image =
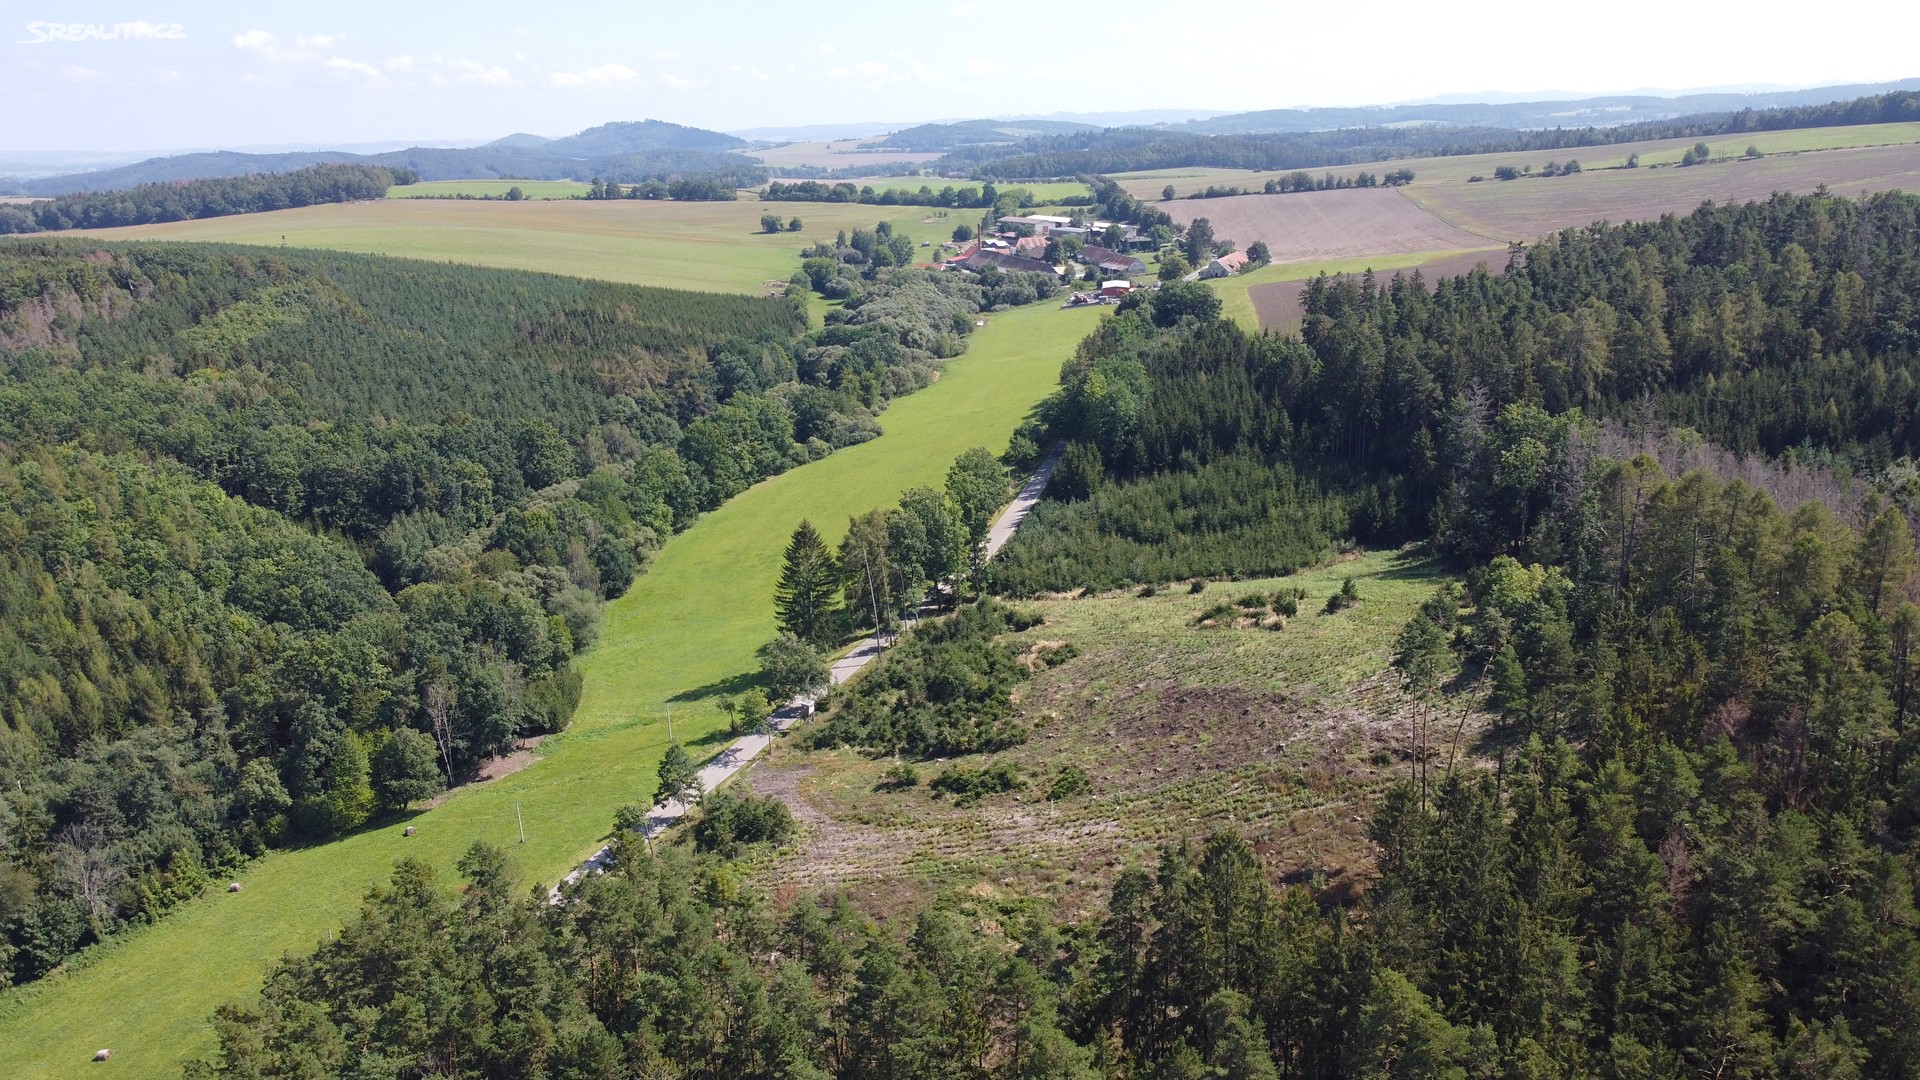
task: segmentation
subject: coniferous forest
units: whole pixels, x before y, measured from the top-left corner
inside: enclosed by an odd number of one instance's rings
[[[346,164],[322,164],[287,172],[145,184],[121,191],[80,191],[22,205],[0,205],[0,233],[27,233],[70,229],[126,226],[268,211],[321,204],[385,198],[389,187],[417,182],[417,174],[412,169]]]
[[[521,737],[564,729],[580,697],[572,656],[595,640],[601,602],[624,593],[667,537],[758,480],[879,433],[876,415],[890,397],[927,384],[938,357],[960,353],[980,292],[926,306],[915,273],[874,274],[836,325],[809,334],[798,303],[332,253],[193,245],[94,245],[34,238],[0,246],[0,868],[0,983],[31,980],[128,923],[154,919],[265,849],[338,835],[466,779]]]
[[[1285,571],[1342,542],[1423,542],[1460,572],[1398,634],[1394,663],[1409,686],[1487,709],[1495,725],[1472,760],[1427,755],[1369,811],[1379,876],[1360,897],[1316,896],[1311,883],[1274,885],[1253,848],[1231,834],[1163,850],[1120,874],[1101,915],[1068,925],[1035,908],[944,902],[907,927],[877,926],[839,896],[767,898],[732,861],[622,839],[617,871],[575,885],[557,905],[523,895],[501,853],[479,846],[463,864],[464,892],[406,864],[338,939],[274,972],[261,999],[222,1010],[220,1051],[196,1075],[748,1076],[939,1077],[1907,1078],[1920,1073],[1920,605],[1914,537],[1915,335],[1920,326],[1920,198],[1790,197],[1647,223],[1570,231],[1514,253],[1508,271],[1441,281],[1316,281],[1300,338],[1246,335],[1191,288],[1132,298],[1080,348],[1025,443],[1069,442],[1050,504],[984,582],[1004,594]],[[989,599],[919,631],[828,713],[821,741],[928,756],[1021,740],[1006,696],[1028,672],[994,636],[1027,617]]]

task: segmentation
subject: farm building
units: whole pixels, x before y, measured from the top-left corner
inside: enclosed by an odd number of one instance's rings
[[[1037,235],[1030,237],[1025,237],[1015,240],[1012,246],[1014,254],[1027,258],[1039,259],[1043,257],[1049,242],[1049,238]]]
[[[1009,272],[1058,274],[1056,268],[1042,261],[994,251],[981,250],[974,253],[961,264],[966,269],[977,271],[990,266]]]
[[[1140,259],[1134,256],[1121,253],[1099,245],[1088,245],[1082,249],[1077,257],[1080,262],[1097,267],[1107,273],[1117,275],[1130,275],[1146,273],[1146,264]]]
[[[1044,236],[1055,228],[1071,226],[1071,218],[1049,215],[1016,215],[999,217],[997,221],[1002,230],[1012,230],[1024,226],[1032,228],[1036,235]]]
[[[1104,298],[1115,298],[1127,296],[1134,288],[1132,281],[1123,279],[1103,281],[1100,290],[1100,296]]]
[[[1240,272],[1245,266],[1248,260],[1245,252],[1237,251],[1216,258],[1199,271],[1199,278],[1204,279],[1224,278]]]

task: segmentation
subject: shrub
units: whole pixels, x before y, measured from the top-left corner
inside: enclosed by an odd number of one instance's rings
[[[1326,603],[1323,614],[1333,614],[1355,605],[1360,601],[1354,581],[1350,576],[1344,582],[1340,590],[1331,596]]]
[[[957,765],[949,766],[929,784],[930,789],[937,794],[949,794],[954,796],[954,806],[970,805],[986,795],[1005,793],[1025,786],[1017,766],[1010,762],[1001,761],[978,769]]]
[[[794,835],[797,827],[785,803],[773,796],[737,795],[725,791],[703,801],[701,816],[694,826],[692,833],[697,849],[733,857],[743,845],[763,843],[784,843]]]
[[[1091,787],[1090,780],[1084,769],[1076,765],[1068,765],[1063,767],[1050,786],[1045,797],[1050,801],[1060,801],[1089,791]]]
[[[1003,635],[1029,629],[1042,622],[1039,615],[989,600],[960,610],[950,617],[918,625],[863,676],[836,694],[836,702],[814,737],[817,744],[857,746],[924,757],[950,756],[1004,749],[1025,742],[1029,731],[1012,719],[1011,688],[1030,674],[1023,644],[999,640]]]
[[[1197,595],[1203,592],[1207,586],[1207,582],[1203,579],[1193,581],[1190,585],[1188,590],[1190,595]]]
[[[918,786],[920,782],[918,771],[911,763],[904,761],[896,761],[885,771],[875,790],[888,791],[897,791],[910,789]]]

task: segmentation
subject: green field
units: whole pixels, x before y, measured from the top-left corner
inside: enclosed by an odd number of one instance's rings
[[[780,551],[796,521],[809,516],[835,541],[851,515],[893,502],[907,486],[941,483],[950,460],[972,444],[1002,448],[1015,425],[1056,383],[1060,363],[1097,322],[1093,313],[1038,305],[991,316],[966,356],[950,363],[935,386],[897,402],[882,416],[886,435],[759,484],[673,539],[630,592],[607,608],[602,642],[582,659],[586,693],[570,731],[546,744],[544,758],[516,775],[458,792],[439,808],[322,846],[269,855],[241,876],[242,893],[212,893],[150,928],[134,931],[73,969],[11,994],[0,1006],[0,1077],[94,1076],[93,1051],[112,1047],[116,1074],[176,1077],[182,1062],[211,1049],[209,1015],[217,1003],[253,993],[268,965],[285,953],[303,951],[348,917],[369,885],[385,879],[397,858],[415,856],[446,871],[476,838],[507,845],[532,880],[554,881],[603,842],[615,807],[646,798],[666,736],[665,711],[672,706],[676,734],[714,752],[724,725],[712,688],[756,668],[755,649],[773,636],[771,598]],[[516,808],[525,816],[527,843],[516,845]],[[401,837],[410,822],[418,835]]]
[[[426,198],[462,195],[477,196],[504,196],[511,188],[519,187],[527,198],[539,200],[567,199],[586,194],[591,185],[585,182],[570,180],[455,180],[451,181],[428,181],[389,188],[387,198]]]
[[[649,285],[711,291],[758,292],[769,282],[784,283],[797,268],[799,251],[817,238],[832,242],[836,230],[870,227],[883,218],[915,241],[946,241],[957,223],[978,223],[980,211],[817,203],[598,201],[572,200],[497,202],[390,199],[370,202],[316,206],[265,213],[80,232],[105,239],[196,240],[322,248],[548,272]],[[804,221],[802,233],[762,234],[759,217],[768,212]]]

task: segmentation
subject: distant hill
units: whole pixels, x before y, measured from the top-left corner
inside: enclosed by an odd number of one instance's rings
[[[498,149],[535,150],[552,142],[549,137],[526,133],[515,133],[484,144],[485,148]]]
[[[1070,134],[1098,130],[1094,125],[1058,120],[1001,120],[981,119],[960,122],[919,125],[891,133],[875,144],[894,150],[920,152],[946,152],[962,147],[1007,144],[1035,137]]]
[[[724,151],[746,146],[745,140],[723,133],[650,119],[637,122],[615,122],[588,129],[567,137],[552,140],[536,148],[542,154],[584,157],[595,157],[669,150]]]
[[[1825,104],[1901,90],[1920,90],[1920,79],[1904,79],[1897,82],[1823,87],[1815,89],[1753,93],[1695,93],[1676,96],[1620,95],[1568,99],[1497,102],[1440,101],[1417,104],[1339,108],[1278,109],[1228,114],[1172,125],[1168,129],[1193,134],[1257,134],[1321,131],[1361,127],[1389,127],[1421,124],[1535,130],[1563,127],[1606,127],[1752,109],[1780,108]]]
[[[349,163],[411,169],[424,180],[489,179],[584,179],[600,176],[629,183],[694,174],[723,174],[746,186],[763,182],[766,176],[753,160],[729,151],[747,144],[736,136],[654,120],[607,124],[556,140],[521,132],[474,148],[415,147],[375,154],[357,154],[340,151],[308,151],[264,154],[221,151],[154,158],[115,168],[31,179],[0,180],[0,193],[51,197],[81,191],[122,190],[140,185],[292,171],[324,163]]]

